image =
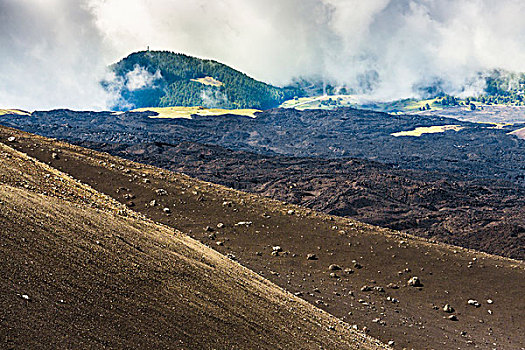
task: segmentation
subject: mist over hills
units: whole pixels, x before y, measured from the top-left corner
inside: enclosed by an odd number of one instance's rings
[[[101,82],[107,93],[113,97],[112,110],[126,110],[145,107],[200,106],[212,108],[242,109],[249,108],[264,110],[279,107],[283,102],[305,96],[311,97],[322,96],[357,96],[365,101],[371,97],[367,95],[373,92],[378,76],[374,71],[360,80],[357,85],[338,85],[338,81],[310,76],[296,77],[293,82],[285,87],[278,87],[256,80],[241,72],[219,62],[167,51],[151,51],[147,50],[131,54],[109,67],[111,74]],[[416,88],[422,99],[439,99],[434,102],[444,107],[450,107],[478,102],[488,105],[498,104],[520,106],[524,105],[525,74],[499,70],[479,72],[470,84],[478,84],[474,90],[465,85],[457,96],[449,95],[445,80],[437,79],[429,85],[422,85]],[[367,109],[375,107],[368,102],[362,106]]]
[[[80,2],[57,0],[51,2],[28,2],[7,0],[1,3],[0,44],[4,50],[0,62],[0,108],[17,108],[28,110],[63,108],[98,110],[106,109],[114,103],[114,96],[105,92],[98,82],[107,78],[105,68],[130,53],[151,48],[185,53],[192,56],[213,58],[253,77],[276,86],[286,86],[298,77],[319,77],[338,86],[360,87],[362,81],[371,83],[370,95],[379,100],[419,97],[421,87],[433,86],[439,80],[446,94],[457,95],[463,91],[476,92],[481,89],[477,73],[500,69],[512,72],[525,72],[525,51],[522,44],[525,36],[523,17],[525,2],[510,0],[495,1],[487,0],[466,1],[439,0],[391,0],[351,1],[329,0],[246,1],[230,0],[215,2],[206,0],[149,2],[145,0],[88,0]]]

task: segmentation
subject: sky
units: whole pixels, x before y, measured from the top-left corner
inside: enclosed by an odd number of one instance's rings
[[[349,86],[369,86],[368,94],[379,101],[418,96],[421,88],[438,80],[449,93],[476,93],[482,87],[476,73],[496,68],[514,71],[525,71],[525,24],[522,18],[525,13],[525,1],[517,0],[205,0],[0,0],[0,108],[19,108],[32,111],[56,108],[89,109],[104,110],[114,97],[101,88],[99,82],[108,76],[107,66],[136,51],[147,49],[172,51],[217,60],[230,65],[257,79],[277,85],[285,85],[300,76],[309,77],[313,76]]]

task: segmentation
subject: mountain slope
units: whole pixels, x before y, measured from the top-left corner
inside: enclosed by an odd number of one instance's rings
[[[183,171],[209,181],[257,192],[333,214],[344,215],[376,225],[408,231],[426,237],[435,237],[449,243],[518,258],[524,258],[523,244],[525,225],[523,187],[525,183],[525,141],[507,133],[522,127],[517,125],[497,128],[492,125],[462,122],[437,116],[392,115],[351,109],[332,111],[298,111],[278,109],[256,113],[256,118],[228,115],[211,117],[194,115],[190,119],[172,118],[157,119],[156,113],[77,112],[66,110],[33,113],[30,117],[13,115],[0,117],[0,123],[43,135],[58,138],[172,170]],[[401,131],[429,129],[440,125],[462,125],[461,131],[448,130],[442,133],[395,137]],[[184,145],[185,141],[207,146],[201,149]],[[367,158],[357,162],[350,158]]]
[[[471,179],[452,174],[434,173],[398,169],[394,166],[356,159],[321,159],[268,156],[239,151],[234,151],[217,146],[186,142],[175,144],[153,143],[125,144],[80,142],[79,145],[135,161],[156,166],[229,187],[258,194],[335,215],[344,216],[374,225],[394,229],[451,244],[518,259],[525,260],[525,189],[503,181]]]
[[[4,141],[11,135],[17,137],[12,146],[71,175],[156,221],[180,230],[233,259],[314,305],[367,332],[384,342],[395,341],[395,347],[421,349],[452,349],[476,347],[482,349],[519,349],[525,342],[525,300],[521,297],[524,289],[525,269],[521,262],[415,238],[410,236],[249,194],[194,179],[184,175],[128,161],[102,153],[6,128],[1,128],[0,140]],[[448,318],[451,314],[442,310],[446,303],[453,307],[457,322]],[[419,277],[422,286],[409,286],[406,281],[415,276]],[[467,303],[471,299],[480,302],[478,307]],[[159,195],[158,189],[166,190],[166,195]],[[308,259],[307,254],[315,254],[316,259]],[[136,245],[143,249],[142,243]]]
[[[110,67],[116,77],[102,83],[108,90],[119,95],[114,109],[127,109],[147,107],[200,106],[218,108],[243,108],[266,109],[276,107],[285,100],[294,97],[295,89],[282,89],[256,80],[228,66],[218,62],[165,51],[145,51],[132,54]]]
[[[317,349],[321,348],[368,349],[387,348],[371,338],[352,330],[337,319],[315,308],[227,258],[175,230],[150,221],[61,172],[0,143],[0,231],[3,235],[0,250],[0,264],[3,275],[0,285],[0,333],[3,348],[59,348],[244,349],[262,348],[267,349]]]

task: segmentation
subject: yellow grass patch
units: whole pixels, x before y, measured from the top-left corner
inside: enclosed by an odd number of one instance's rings
[[[191,79],[191,81],[197,82],[202,84],[212,86],[219,87],[225,84],[219,81],[212,77],[208,77],[210,76],[202,78],[195,79]]]
[[[158,113],[158,115],[149,118],[180,118],[191,119],[192,115],[207,116],[217,116],[226,114],[230,114],[250,117],[255,118],[255,113],[261,111],[256,109],[235,109],[231,110],[214,108],[210,109],[198,106],[199,107],[175,107],[153,108],[141,108],[133,110],[133,112],[141,112],[150,111]]]
[[[16,109],[0,109],[0,115],[12,114],[23,115],[30,115],[30,113],[22,110]]]
[[[445,125],[441,126],[419,127],[413,130],[407,131],[403,131],[391,134],[391,135],[396,137],[403,136],[410,136],[419,137],[424,134],[442,133],[446,131],[452,130],[457,132],[465,128],[458,125]]]
[[[519,129],[509,133],[511,135],[513,135],[521,139],[524,139],[525,141],[525,127],[520,129]]]

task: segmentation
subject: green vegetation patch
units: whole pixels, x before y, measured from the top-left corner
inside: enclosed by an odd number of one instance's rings
[[[178,106],[191,107],[202,106],[210,108],[239,109],[255,109],[262,110],[276,107],[286,100],[297,95],[297,89],[291,88],[280,88],[256,80],[224,64],[211,60],[201,59],[181,54],[164,51],[145,51],[132,54],[110,67],[115,75],[111,80],[104,81],[102,85],[108,90],[118,94],[118,100],[112,108],[116,110],[124,110],[148,107],[173,107]]]

